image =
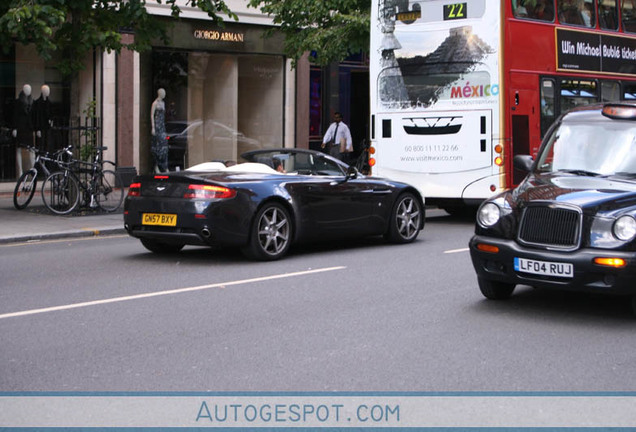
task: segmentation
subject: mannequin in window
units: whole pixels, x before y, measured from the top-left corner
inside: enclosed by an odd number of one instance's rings
[[[166,137],[165,120],[165,104],[164,100],[166,95],[164,88],[160,88],[157,92],[157,98],[152,102],[150,117],[151,115],[151,151],[154,161],[154,172],[168,172],[168,145]]]
[[[51,122],[50,91],[49,85],[44,84],[41,88],[41,95],[33,104],[33,116],[34,128],[36,132],[36,143],[38,148],[44,150],[50,150],[49,139],[48,133],[51,126],[50,122]]]
[[[30,84],[25,84],[18,97],[15,102],[14,110],[13,127],[12,135],[16,140],[16,153],[17,175],[21,176],[23,172],[22,147],[33,146],[33,127],[32,114],[33,102],[31,94],[32,90]],[[34,164],[34,154],[29,151],[31,166]]]

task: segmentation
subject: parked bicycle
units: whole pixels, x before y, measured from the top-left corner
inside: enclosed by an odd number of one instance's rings
[[[76,159],[68,163],[60,162],[59,164],[62,169],[49,175],[45,181],[42,190],[42,196],[45,206],[53,213],[62,215],[70,213],[80,206],[91,208],[100,208],[107,212],[113,212],[120,208],[124,197],[124,186],[120,175],[115,171],[103,168],[105,162],[112,164],[112,162],[102,161],[102,154],[106,147],[98,147],[95,158],[92,162],[82,161]]]
[[[33,167],[22,174],[17,181],[14,189],[13,198],[14,207],[19,210],[26,208],[31,201],[37,188],[38,176],[42,175],[46,179],[52,172],[60,168],[58,164],[58,160],[69,160],[72,158],[71,145],[59,150],[53,154],[38,149],[32,146],[27,146],[27,150],[35,154]]]

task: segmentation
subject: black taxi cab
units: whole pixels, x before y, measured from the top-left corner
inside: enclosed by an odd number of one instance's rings
[[[469,243],[471,257],[481,292],[487,299],[504,299],[510,297],[518,284],[539,288],[581,291],[630,296],[632,309],[636,314],[636,102],[617,102],[578,108],[561,116],[550,129],[535,159],[528,155],[514,156],[514,166],[529,173],[518,187],[499,194],[483,202],[477,213],[475,232]]]

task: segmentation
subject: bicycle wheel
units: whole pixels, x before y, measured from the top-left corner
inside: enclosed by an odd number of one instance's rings
[[[119,174],[110,170],[104,170],[99,177],[96,186],[95,196],[98,204],[101,209],[107,212],[114,212],[121,206],[124,196],[124,191],[123,182]]]
[[[13,199],[14,207],[19,210],[26,208],[33,198],[37,185],[37,170],[31,169],[21,175],[17,182],[14,190]]]
[[[80,195],[79,187],[77,181],[73,178],[69,176],[67,172],[61,171],[51,174],[45,181],[42,188],[42,198],[47,209],[56,214],[67,214],[73,211],[77,206],[79,201]]]

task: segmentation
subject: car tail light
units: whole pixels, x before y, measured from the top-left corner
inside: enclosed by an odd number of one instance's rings
[[[129,187],[128,194],[129,197],[136,197],[140,196],[141,183],[137,182],[139,183],[131,183]]]
[[[184,198],[189,199],[218,199],[233,198],[236,194],[236,190],[224,187],[211,185],[206,185],[192,184],[188,186],[188,191],[184,194]]]

